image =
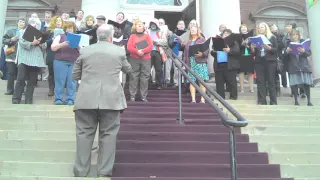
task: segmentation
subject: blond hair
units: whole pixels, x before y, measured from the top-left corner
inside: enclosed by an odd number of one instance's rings
[[[141,20],[137,20],[137,22],[136,20],[132,27],[131,32],[132,33],[137,33],[136,28],[137,30],[137,26],[140,22],[143,26],[143,29],[145,29],[145,25]]]
[[[191,30],[193,27],[197,28],[197,34],[196,35],[198,40],[198,38],[202,38],[201,31],[199,27],[197,26],[192,26],[190,30],[189,41],[191,41],[193,39],[191,34]]]
[[[260,22],[258,26],[259,27],[261,25],[263,25],[265,28],[265,33],[264,34],[269,40],[273,35],[268,24],[264,22],[261,22],[261,24]],[[256,30],[257,32],[255,33],[260,34],[259,32],[259,28],[256,29],[258,30]]]
[[[60,18],[62,22],[62,28],[64,24],[64,22],[60,16],[54,16],[50,22],[49,25],[49,29],[51,33],[53,33],[55,28],[56,28],[56,23],[58,18]]]

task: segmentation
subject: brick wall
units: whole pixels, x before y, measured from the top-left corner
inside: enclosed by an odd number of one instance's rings
[[[58,8],[57,14],[59,15],[63,13],[64,12],[71,12],[69,11],[74,10],[75,12],[80,9],[81,9],[81,5],[82,1],[80,0],[48,0],[46,1],[53,3],[51,4],[56,4]]]

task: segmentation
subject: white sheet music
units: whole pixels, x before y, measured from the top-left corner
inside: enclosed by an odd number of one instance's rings
[[[90,36],[85,34],[81,34],[80,33],[81,37],[79,44],[80,47],[85,47],[90,45],[89,41],[90,43]]]

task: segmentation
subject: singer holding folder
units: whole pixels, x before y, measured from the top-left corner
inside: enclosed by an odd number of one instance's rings
[[[25,104],[33,104],[33,97],[34,89],[36,85],[38,73],[39,73],[41,68],[45,68],[46,66],[44,61],[42,52],[46,47],[46,43],[41,43],[41,37],[36,38],[36,34],[39,33],[40,27],[36,18],[30,18],[28,24],[29,22],[30,27],[23,31],[20,36],[17,49],[16,63],[18,64],[18,69],[17,80],[15,85],[15,89],[12,98],[12,104],[20,104],[24,90],[25,86],[25,82],[27,79],[27,85],[25,93]],[[33,40],[29,41],[25,39],[32,39],[33,36]],[[33,30],[29,31],[31,29],[36,29],[37,32]],[[39,27],[39,29],[35,28]]]
[[[203,52],[200,52],[200,51],[196,54],[190,54],[190,50],[189,52],[190,47],[196,44],[201,44],[206,42],[206,39],[201,36],[201,34],[200,30],[198,26],[192,26],[190,29],[190,37],[189,41],[185,45],[184,54],[184,58],[183,56],[185,62],[198,76],[204,80],[209,80],[209,75],[208,71],[207,62],[209,51],[209,49]],[[196,103],[196,90],[194,86],[190,83],[190,93],[192,98],[191,103]],[[194,80],[195,83],[196,79],[189,71],[188,74],[192,80],[193,82]],[[200,87],[204,93],[205,91],[206,93],[206,88],[201,84],[200,83]],[[205,98],[201,97],[200,103],[205,103]]]
[[[240,67],[239,63],[240,53],[240,49],[239,44],[232,34],[232,31],[229,29],[225,29],[222,33],[222,38],[218,37],[213,39],[213,45],[211,53],[215,60],[214,63],[215,78],[217,93],[223,98],[225,98],[225,83],[227,88],[230,93],[230,100],[237,100],[238,96],[237,81],[236,77]]]
[[[52,51],[56,52],[55,55],[53,64],[54,72],[54,80],[55,84],[54,95],[54,104],[58,105],[62,105],[64,104],[69,105],[73,105],[75,96],[76,86],[76,82],[72,78],[72,73],[75,62],[79,56],[79,48],[74,48],[70,47],[71,42],[67,42],[67,33],[72,33],[76,32],[76,27],[75,23],[71,22],[66,22],[63,27],[65,34],[58,35],[54,40],[51,46]],[[64,90],[66,86],[66,97],[64,101]]]
[[[294,52],[295,50],[290,47],[291,46],[287,47],[286,52],[288,55],[288,71],[290,80],[290,84],[295,101],[295,105],[300,105],[298,99],[298,88],[300,87],[304,89],[307,97],[308,102],[307,103],[308,106],[313,106],[313,105],[310,100],[310,87],[313,83],[312,72],[311,64],[310,66],[308,58],[311,54],[310,47],[302,48],[304,47],[298,47],[296,51],[298,51],[298,54]],[[300,43],[304,41],[300,39],[301,36],[299,31],[297,30],[292,30],[291,37],[291,42],[294,43]]]
[[[277,101],[276,84],[275,84],[277,72],[277,63],[278,45],[276,37],[272,34],[269,27],[266,23],[263,22],[258,25],[257,34],[265,36],[270,42],[270,44],[263,44],[260,49],[256,44],[252,43],[251,46],[251,50],[255,57],[255,63],[254,68],[257,76],[258,102],[259,105],[267,105],[266,95],[267,97],[266,85],[268,82],[268,88],[270,99],[270,105],[277,105]]]
[[[132,68],[129,78],[130,78],[129,85],[130,101],[135,101],[135,97],[139,87],[140,88],[141,100],[144,102],[148,102],[147,98],[148,90],[148,84],[150,76],[151,68],[151,52],[153,48],[153,42],[149,34],[145,34],[145,27],[143,21],[137,20],[134,24],[132,28],[132,33],[128,41],[127,48],[130,54],[128,58],[130,64]]]

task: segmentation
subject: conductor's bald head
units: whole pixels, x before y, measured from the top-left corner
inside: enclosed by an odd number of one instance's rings
[[[114,34],[114,30],[113,26],[106,24],[104,24],[100,26],[97,30],[97,37],[99,41],[103,41],[112,42],[113,34]]]

